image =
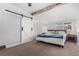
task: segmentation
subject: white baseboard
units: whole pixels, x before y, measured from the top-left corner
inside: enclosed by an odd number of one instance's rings
[[[20,45],[20,41],[19,43],[17,43],[6,45],[6,48],[14,47],[15,46]]]
[[[29,42],[33,40],[34,39],[29,39],[31,40],[26,40],[21,42],[21,44]]]
[[[32,41],[34,39],[29,39],[31,40],[26,41],[28,40],[20,42],[12,44],[6,45],[6,48],[8,48],[12,47],[25,43]]]

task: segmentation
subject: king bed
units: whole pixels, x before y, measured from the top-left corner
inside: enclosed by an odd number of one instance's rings
[[[47,33],[44,33],[37,35],[36,40],[45,42],[54,44],[59,45],[63,47],[64,47],[64,46],[66,39],[66,32],[65,31],[55,30],[56,31],[51,30],[51,32],[49,29]]]

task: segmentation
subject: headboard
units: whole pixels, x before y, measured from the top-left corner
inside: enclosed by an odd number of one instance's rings
[[[67,30],[57,29],[53,29],[55,30],[51,29],[47,31],[56,31],[54,32],[59,31],[65,31],[63,32],[67,33]]]

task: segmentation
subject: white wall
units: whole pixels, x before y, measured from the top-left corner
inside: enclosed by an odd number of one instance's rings
[[[9,4],[0,4],[0,43],[1,41],[0,45],[10,45],[16,43],[18,43],[20,38],[20,31],[19,33],[20,29],[20,24],[19,26],[20,23],[20,19],[19,21],[20,17],[21,16],[17,16],[13,14],[7,12],[3,9],[9,9],[7,8],[11,9],[12,10],[16,8],[16,7],[13,6]],[[8,6],[9,6],[10,7],[8,7]]]
[[[42,13],[38,15],[35,15],[34,18],[35,20],[39,20],[41,22],[39,23],[47,24],[61,22],[72,22],[74,24],[77,19],[79,19],[79,4],[74,4],[76,3],[72,4],[67,4],[60,6],[57,7],[49,11]],[[71,33],[73,33],[71,34],[76,33],[76,31],[74,27],[73,26]]]
[[[0,3],[0,46],[3,45],[7,45],[7,47],[10,47],[20,43],[20,29],[21,31],[20,24],[20,19],[21,17],[17,15],[15,15],[5,11],[4,9],[6,9],[19,13],[29,16],[32,16],[30,14],[23,10],[11,4],[6,3],[2,3],[1,5]],[[29,34],[32,33],[27,30],[29,33]],[[27,24],[29,24],[28,21]],[[27,41],[30,39],[26,40]],[[27,18],[26,20],[28,20]],[[31,24],[30,23],[30,25],[31,25]],[[26,29],[27,29],[27,28],[26,27]],[[27,37],[28,37],[28,36],[27,35]]]

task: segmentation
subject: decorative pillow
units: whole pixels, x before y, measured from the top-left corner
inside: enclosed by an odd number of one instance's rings
[[[65,34],[65,32],[63,31],[58,31],[58,34]]]
[[[63,31],[48,31],[47,34],[65,34],[65,32]]]
[[[48,31],[47,34],[58,34],[58,32],[56,31]]]

